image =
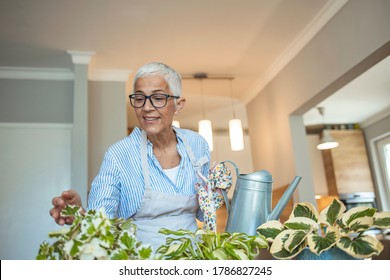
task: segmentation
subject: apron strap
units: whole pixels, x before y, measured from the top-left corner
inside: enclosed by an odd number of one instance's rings
[[[201,157],[197,162],[194,155],[194,154],[186,138],[181,133],[181,132],[174,127],[173,128],[183,141],[183,143],[186,149],[188,155],[193,166],[195,170],[195,171],[198,175],[201,174],[201,167],[209,161],[207,157],[205,156]]]
[[[151,187],[151,184],[149,170],[147,159],[147,135],[145,131],[143,130],[142,129],[141,138],[141,160],[142,170],[144,178],[145,189]]]

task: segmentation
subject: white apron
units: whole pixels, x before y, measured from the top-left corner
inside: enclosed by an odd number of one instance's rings
[[[166,228],[172,230],[177,230],[181,229],[190,230],[194,232],[198,229],[195,216],[196,212],[199,207],[197,194],[189,195],[176,195],[152,190],[151,187],[147,157],[147,134],[142,130],[141,147],[141,152],[142,168],[145,186],[145,192],[139,209],[132,217],[137,227],[136,239],[143,243],[152,245],[153,250],[156,251],[158,247],[164,244],[167,236],[157,232],[162,228]],[[188,155],[194,167],[195,175],[200,170],[202,165],[208,161],[204,156],[197,162],[195,162],[195,157],[185,138],[182,137]]]

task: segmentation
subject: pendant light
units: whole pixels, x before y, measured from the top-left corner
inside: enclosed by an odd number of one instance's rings
[[[206,119],[205,117],[204,106],[203,85],[203,79],[208,77],[207,76],[207,75],[203,73],[199,73],[194,75],[194,78],[199,79],[200,83],[201,99],[202,105],[201,103],[202,109],[202,120],[200,120],[198,124],[198,128],[199,134],[203,136],[207,142],[209,146],[210,151],[213,151],[213,141],[212,126],[211,121]]]
[[[317,149],[321,150],[325,150],[335,148],[339,146],[339,144],[330,134],[329,130],[325,129],[322,132],[322,136],[320,140],[320,142],[317,146]],[[318,107],[317,109],[322,117],[323,124],[325,127],[324,117],[324,113],[325,109],[322,107]]]
[[[243,133],[242,124],[241,120],[236,118],[234,103],[233,93],[232,88],[232,79],[229,79],[230,91],[231,95],[232,105],[233,118],[229,122],[229,130],[230,140],[231,150],[234,151],[240,151],[244,149]]]

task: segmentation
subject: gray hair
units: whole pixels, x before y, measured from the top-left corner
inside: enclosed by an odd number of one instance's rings
[[[182,79],[180,74],[172,68],[162,63],[157,62],[153,62],[144,65],[139,68],[134,78],[133,84],[133,88],[135,88],[136,81],[140,78],[148,77],[153,76],[159,76],[163,78],[167,83],[170,90],[174,96],[181,97],[182,87]]]

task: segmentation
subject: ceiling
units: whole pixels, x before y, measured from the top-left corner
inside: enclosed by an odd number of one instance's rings
[[[352,124],[357,123],[362,125],[367,124],[379,117],[390,113],[390,55],[374,66],[321,102],[314,108],[305,113],[303,117],[306,125],[322,124],[322,122],[333,124]],[[318,107],[324,107],[324,118],[323,120],[318,110]]]
[[[66,51],[83,51],[96,53],[90,66],[91,72],[98,71],[121,70],[133,73],[142,64],[153,61],[161,61],[178,70],[183,75],[183,94],[187,99],[186,109],[178,118],[189,126],[206,114],[214,111],[218,115],[233,107],[239,118],[245,114],[244,106],[292,59],[348,0],[243,0],[166,0],[162,1],[150,0],[70,0],[64,1],[42,0],[27,1],[23,0],[0,0],[0,67],[27,67],[72,68],[70,56]],[[384,70],[371,71],[323,102],[326,109],[326,120],[334,122],[359,122],[384,109],[389,107],[389,78],[383,75]],[[211,77],[226,77],[235,79],[203,79],[201,92],[200,80],[188,79],[201,72]],[[309,112],[303,117],[308,124],[321,122],[318,112]],[[350,94],[366,96],[369,91],[370,99],[350,98]],[[355,101],[360,101],[365,106],[359,106],[359,110],[348,110],[355,107]],[[390,68],[388,60],[380,66]],[[378,89],[378,98],[372,98]],[[341,118],[336,120],[330,119],[337,116]]]

